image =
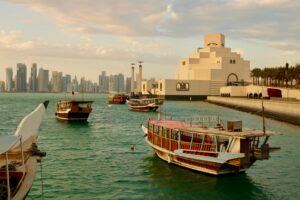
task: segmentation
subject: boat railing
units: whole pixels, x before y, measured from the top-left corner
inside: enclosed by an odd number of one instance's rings
[[[204,116],[197,115],[193,116],[189,116],[184,118],[184,123],[188,123],[193,127],[211,127],[222,126],[222,121],[220,117],[218,116]]]
[[[150,131],[148,131],[147,138],[148,136],[148,141],[149,141],[153,144],[159,147],[172,151],[179,149],[192,150],[206,153],[207,152],[216,152],[216,145],[212,143],[206,142],[193,142],[183,141],[176,139],[171,138],[162,136],[158,133],[154,133]]]

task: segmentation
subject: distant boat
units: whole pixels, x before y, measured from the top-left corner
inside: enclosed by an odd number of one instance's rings
[[[36,172],[36,164],[46,153],[39,151],[36,144],[38,129],[40,125],[49,101],[45,101],[45,102],[36,107],[36,109],[25,117],[23,119],[20,123],[14,135],[10,135],[0,136],[0,199],[13,199],[17,200],[21,199],[25,199],[30,190],[34,180]]]
[[[267,142],[272,133],[268,132],[247,129],[242,130],[242,121],[229,121],[227,124],[227,130],[223,129],[219,122],[215,127],[208,127],[201,122],[197,125],[181,121],[176,121],[168,119],[160,120],[155,120],[149,119],[147,122],[147,126],[141,126],[145,134],[145,141],[151,146],[155,152],[161,159],[173,164],[190,169],[206,173],[215,175],[242,172],[248,169],[257,160],[269,159],[269,152],[275,148],[270,148]],[[209,117],[206,122],[210,120]]]
[[[107,100],[109,104],[124,104],[127,102],[125,101],[129,99],[129,96],[125,94],[116,94],[108,96]]]
[[[85,121],[88,119],[89,115],[92,111],[92,105],[93,101],[79,100],[60,100],[57,104],[55,114],[56,118],[61,120],[74,121]]]
[[[129,105],[129,110],[135,111],[150,112],[155,112],[159,107],[159,106],[163,104],[163,100],[162,100],[158,98],[148,98],[146,99],[130,99],[127,101],[128,107]]]

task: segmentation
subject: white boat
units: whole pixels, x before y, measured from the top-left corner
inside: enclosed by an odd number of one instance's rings
[[[242,121],[231,121],[227,122],[227,129],[225,130],[218,121],[215,126],[209,127],[202,122],[198,123],[188,123],[184,121],[177,121],[169,119],[157,120],[148,119],[147,123],[147,127],[142,126],[146,141],[154,150],[158,157],[170,163],[183,167],[201,172],[215,175],[242,172],[248,169],[257,160],[269,159],[269,152],[274,149],[269,147],[268,140],[273,133],[268,131],[262,131],[247,129],[242,129]],[[204,122],[211,122],[217,117],[208,117]]]
[[[0,193],[1,199],[9,199],[18,200],[25,199],[30,190],[34,180],[36,171],[36,167],[37,163],[46,153],[42,152],[37,148],[36,143],[38,135],[38,129],[40,125],[49,101],[45,101],[36,107],[34,111],[27,115],[20,123],[14,135],[10,135],[0,136]]]

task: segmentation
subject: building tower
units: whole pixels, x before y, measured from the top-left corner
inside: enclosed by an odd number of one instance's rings
[[[132,63],[131,64],[131,95],[134,95],[134,88],[135,90],[134,83],[134,79],[135,81],[134,76],[134,65],[136,64]]]
[[[36,92],[37,90],[37,64],[35,63],[33,63],[31,69],[31,75],[29,81],[29,86],[30,92]]]
[[[13,90],[13,70],[10,66],[9,68],[6,68],[6,91],[8,92],[12,92]]]
[[[26,80],[27,74],[27,69],[26,65],[22,63],[18,63],[17,66],[16,84],[16,91],[19,92],[26,92],[27,84]]]

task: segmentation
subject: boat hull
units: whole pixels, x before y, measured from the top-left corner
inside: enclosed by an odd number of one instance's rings
[[[12,199],[13,200],[21,200],[25,199],[30,191],[31,188],[33,184],[33,182],[35,178],[37,162],[38,157],[33,156],[29,158],[26,164],[26,166],[28,169],[28,170],[22,184],[21,185],[17,192]]]
[[[111,104],[125,104],[129,97],[126,95],[116,95],[108,97],[108,103]]]
[[[137,106],[129,105],[129,110],[135,111],[148,112],[156,112],[156,110],[157,110],[159,106]]]
[[[72,112],[64,113],[56,112],[55,115],[57,119],[68,121],[87,121],[88,118],[90,113],[86,113]]]
[[[149,142],[146,137],[146,142],[151,146],[158,157],[167,162],[173,164],[192,170],[213,175],[231,174],[232,173],[243,172],[247,169],[240,169],[238,170],[231,167],[224,167],[224,164],[200,160],[191,159],[186,157],[183,157],[179,155],[177,155],[173,152],[162,148],[155,145],[150,142]]]

